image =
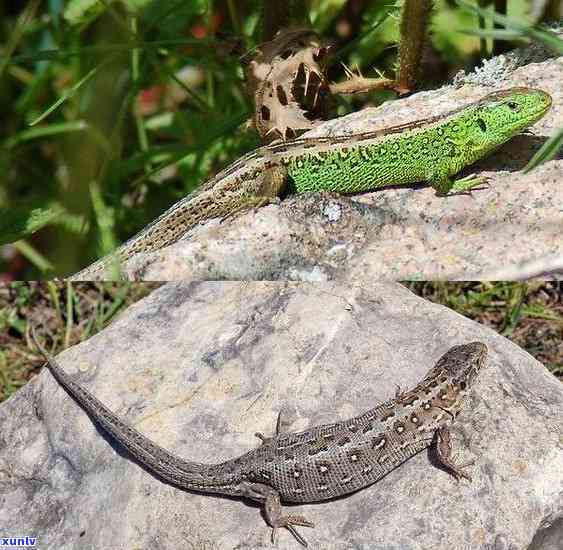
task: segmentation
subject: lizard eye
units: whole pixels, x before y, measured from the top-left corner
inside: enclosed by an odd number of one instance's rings
[[[486,132],[487,129],[485,121],[481,118],[478,118],[476,121],[480,129],[484,132]]]
[[[511,101],[507,103],[508,107],[513,111],[518,111],[519,107],[518,103]]]

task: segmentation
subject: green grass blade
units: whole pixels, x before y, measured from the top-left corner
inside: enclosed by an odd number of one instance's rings
[[[33,247],[25,240],[21,240],[14,243],[14,247],[34,266],[40,271],[44,273],[48,271],[52,271],[54,268],[53,264]]]
[[[99,182],[95,181],[90,184],[90,194],[98,228],[100,237],[100,248],[103,256],[114,250],[117,246],[115,235],[115,222],[113,209],[105,204]]]
[[[43,227],[53,222],[59,217],[65,214],[65,209],[59,204],[53,203],[49,206],[43,207],[25,206],[5,208],[0,208],[0,244],[5,244],[20,240],[24,237],[37,231]]]
[[[57,60],[61,61],[67,58],[90,55],[98,55],[114,53],[116,54],[134,49],[158,51],[162,48],[183,47],[188,47],[197,48],[197,53],[200,54],[217,47],[218,42],[215,40],[210,40],[182,38],[183,39],[168,39],[152,41],[133,41],[122,43],[118,43],[83,47],[75,49],[50,49],[42,50],[32,54],[24,54],[14,55],[4,61],[8,64],[16,64],[30,62],[35,62],[49,60]],[[187,61],[193,57],[187,56],[184,57]],[[201,61],[201,57],[197,58],[192,59]]]
[[[99,69],[107,64],[109,60],[96,66],[68,90],[64,91],[60,98],[57,100],[40,115],[29,124],[33,126],[41,121],[68,99],[73,96],[78,91],[80,87],[93,77],[97,73]]]
[[[12,53],[16,48],[23,36],[25,28],[33,18],[42,0],[32,0],[26,7],[18,19],[16,26],[9,39],[7,44],[3,48],[3,55],[0,59],[0,77],[5,69],[13,60]]]
[[[74,132],[80,132],[85,130],[88,128],[88,124],[84,120],[71,121],[73,122],[60,123],[24,130],[18,133],[4,142],[4,146],[9,149],[23,142],[29,141],[34,139],[47,137]]]
[[[483,29],[485,30],[477,29],[460,29],[459,33],[460,32],[464,34],[486,38],[494,38],[500,40],[513,40],[525,38],[521,31],[514,30],[508,29],[489,29],[491,30]]]
[[[548,139],[532,158],[523,170],[524,173],[527,173],[541,164],[554,158],[563,145],[563,127],[556,134]]]
[[[559,55],[563,55],[563,40],[556,35],[553,31],[531,23],[525,24],[507,16],[485,9],[479,7],[470,3],[465,0],[456,0],[456,3],[463,9],[485,17],[490,17],[494,21],[503,25],[510,31],[518,36],[532,38],[543,43]],[[495,37],[499,39],[513,39],[514,36],[507,35],[503,37],[502,33],[497,35],[499,29],[489,31],[475,30],[464,30],[463,33],[474,34],[480,36]]]

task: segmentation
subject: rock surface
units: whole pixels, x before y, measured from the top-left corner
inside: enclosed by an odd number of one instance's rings
[[[554,104],[549,113],[533,127],[534,135],[525,134],[518,136],[495,153],[464,172],[485,175],[491,186],[468,195],[437,197],[431,187],[397,187],[351,196],[316,194],[288,197],[279,205],[272,205],[242,214],[223,223],[213,220],[190,231],[183,240],[154,253],[138,255],[124,266],[125,277],[138,280],[220,279],[325,281],[335,279],[362,280],[366,271],[371,277],[397,280],[412,279],[514,279],[538,276],[563,278],[563,160],[555,159],[525,175],[521,171],[533,154],[563,123],[563,60],[562,56],[508,70],[512,64],[490,61],[485,69],[472,77],[456,78],[457,83],[470,82],[457,89],[450,87],[418,93],[406,99],[386,103],[377,109],[367,109],[327,122],[305,135],[310,136],[350,134],[383,128],[436,115],[472,102],[491,92],[490,81],[497,82],[496,89],[523,86],[543,88],[553,96]],[[490,85],[475,85],[476,80]]]
[[[317,524],[315,529],[300,528],[312,549],[459,550],[463,549],[524,550],[532,542],[561,536],[563,509],[563,456],[562,445],[563,387],[539,362],[498,334],[439,305],[424,301],[397,283],[360,286],[233,282],[234,283],[167,284],[130,308],[106,330],[60,355],[60,364],[109,407],[155,441],[180,456],[203,462],[218,462],[258,446],[254,432],[272,433],[279,409],[284,412],[285,428],[291,431],[351,417],[394,395],[396,384],[404,388],[414,385],[443,353],[453,345],[480,339],[489,346],[490,359],[470,397],[469,405],[458,418],[455,445],[461,450],[461,461],[474,457],[473,482],[457,482],[447,473],[431,465],[431,454],[423,451],[371,487],[335,501],[285,508],[304,515]],[[35,535],[42,549],[270,549],[270,533],[257,506],[244,501],[186,492],[162,483],[131,460],[128,454],[98,429],[46,370],[0,407],[0,524],[3,536]],[[277,549],[300,548],[285,530],[279,535]]]

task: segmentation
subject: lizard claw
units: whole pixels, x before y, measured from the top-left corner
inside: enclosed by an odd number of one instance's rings
[[[271,534],[272,543],[275,544],[276,540],[277,530],[280,528],[286,528],[302,546],[307,547],[309,546],[305,538],[295,529],[294,525],[309,527],[314,527],[314,523],[307,520],[302,516],[294,515],[287,515],[279,518],[278,524],[272,527],[272,536]]]
[[[294,526],[314,527],[313,523],[307,520],[303,516],[297,515],[283,515],[280,500],[280,494],[270,488],[265,488],[268,492],[265,499],[264,512],[268,523],[272,528],[272,542],[275,543],[278,528],[286,528],[295,537],[297,541],[305,547],[309,546],[306,541],[295,528]]]
[[[472,477],[467,473],[463,472],[463,469],[473,465],[476,461],[473,459],[468,461],[462,464],[456,464],[457,456],[454,456],[451,461],[450,470],[458,482],[462,479],[466,479],[470,482],[472,482]]]

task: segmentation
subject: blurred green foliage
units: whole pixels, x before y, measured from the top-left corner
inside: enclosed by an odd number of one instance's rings
[[[239,57],[260,43],[260,17],[263,2],[224,0],[55,0],[29,0],[25,3],[0,3],[0,245],[17,241],[17,245],[1,248],[0,269],[5,279],[42,278],[69,273],[105,253],[146,225],[171,204],[190,192],[209,176],[258,144],[257,135],[243,126],[253,108],[246,94]],[[327,42],[335,44],[335,58],[367,76],[375,76],[375,68],[392,77],[396,58],[400,2],[367,2],[352,21],[346,0],[309,0],[309,22]],[[461,68],[469,69],[480,61],[483,39],[460,31],[478,30],[479,15],[451,0],[437,0],[432,21],[432,50],[425,73],[433,77],[422,85],[433,86],[445,81]],[[334,116],[389,98],[389,93],[374,93],[337,101]],[[530,1],[508,0],[508,16],[521,27],[530,28]],[[329,74],[335,80],[345,79],[340,63],[335,63]],[[484,20],[492,29],[492,18]]]
[[[553,374],[563,380],[563,284],[559,282],[538,282],[411,282],[403,283],[413,292],[430,301],[441,304],[467,317],[492,328],[527,351],[546,366]]]
[[[122,311],[160,286],[160,283],[64,283],[60,281],[32,282],[17,281],[9,284],[0,285],[0,402],[7,398],[26,383],[39,369],[44,363],[43,357],[36,352],[30,341],[30,331],[32,326],[41,327],[42,331],[52,335],[56,352],[86,339],[109,325]]]

